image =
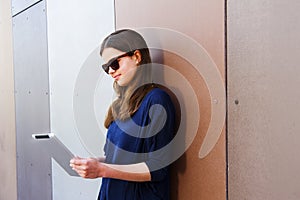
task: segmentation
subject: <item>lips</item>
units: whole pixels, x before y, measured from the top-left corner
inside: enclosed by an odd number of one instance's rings
[[[117,80],[118,80],[121,75],[120,74],[118,75],[113,76],[114,79]]]

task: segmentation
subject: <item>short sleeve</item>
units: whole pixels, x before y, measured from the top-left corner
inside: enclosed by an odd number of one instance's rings
[[[147,160],[145,162],[149,169],[151,174],[151,181],[159,181],[165,178],[168,173],[168,166],[172,163],[169,163],[172,151],[172,148],[170,143],[173,138],[174,134],[175,112],[174,106],[170,98],[167,93],[159,89],[152,94],[149,98],[149,105],[153,108],[153,105],[160,105],[155,107],[151,111],[151,113],[148,113],[151,119],[151,123],[149,131],[154,135],[148,139],[146,145],[148,153]],[[157,127],[161,128],[159,131]]]

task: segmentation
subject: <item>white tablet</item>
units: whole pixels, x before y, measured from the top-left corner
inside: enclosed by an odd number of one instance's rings
[[[41,149],[47,151],[50,156],[70,175],[73,176],[80,176],[70,167],[69,163],[71,159],[75,157],[73,153],[56,137],[54,133],[43,133],[39,134],[32,134],[33,139],[37,141],[41,145]]]

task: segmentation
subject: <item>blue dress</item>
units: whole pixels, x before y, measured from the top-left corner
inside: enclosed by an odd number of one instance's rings
[[[104,147],[104,151],[106,156],[106,163],[115,164],[131,164],[145,162],[149,169],[151,174],[151,181],[141,182],[126,181],[117,179],[103,178],[98,200],[170,200],[169,161],[171,154],[170,142],[173,138],[174,134],[175,112],[174,106],[170,98],[166,92],[156,87],[146,94],[137,112],[129,119],[125,121],[117,121],[112,122],[108,129],[106,143]]]

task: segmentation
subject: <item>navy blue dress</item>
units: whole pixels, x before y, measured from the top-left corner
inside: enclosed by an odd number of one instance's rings
[[[106,156],[106,163],[115,164],[131,164],[145,162],[149,169],[151,174],[151,181],[141,182],[126,181],[117,179],[103,178],[98,200],[170,200],[169,165],[169,161],[171,154],[170,142],[174,136],[175,110],[171,100],[166,92],[158,88],[154,88],[145,96],[138,111],[129,119],[125,121],[114,121],[108,128],[106,143],[104,147],[104,151]]]

